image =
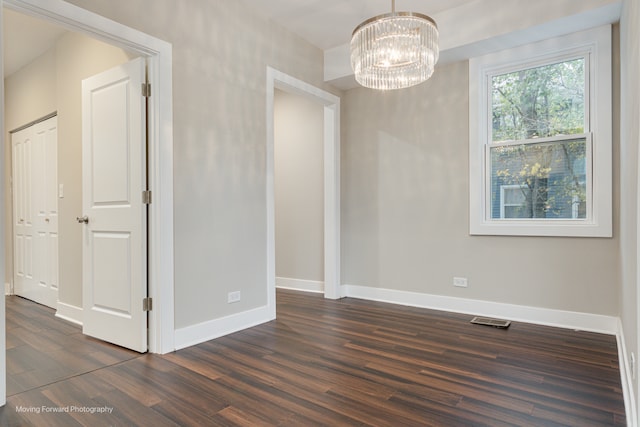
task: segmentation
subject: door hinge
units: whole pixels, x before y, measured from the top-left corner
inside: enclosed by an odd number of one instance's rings
[[[142,203],[147,205],[151,204],[152,200],[152,193],[150,190],[146,190],[142,192]]]
[[[150,297],[148,297],[143,299],[143,311],[146,312],[152,311],[152,298]]]
[[[151,95],[151,87],[150,83],[142,83],[141,88],[142,96],[145,97],[150,97]]]

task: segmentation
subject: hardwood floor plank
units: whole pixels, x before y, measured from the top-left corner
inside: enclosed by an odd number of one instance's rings
[[[95,424],[86,424],[88,427],[101,425],[108,426],[141,426],[164,427],[179,427],[182,425],[171,420],[153,409],[142,404],[137,399],[131,399],[129,395],[123,393],[118,390],[115,390],[94,399],[97,405],[108,406],[114,408],[113,413],[108,416],[86,416],[89,422],[93,421]]]
[[[195,427],[210,426],[219,426],[223,425],[222,420],[216,421],[217,415],[219,412],[227,408],[227,407],[213,413],[208,413],[208,411],[199,411],[195,408],[183,400],[178,400],[166,399],[152,407],[152,409],[182,427],[186,427],[191,426]]]
[[[438,426],[442,427],[457,426],[480,426],[503,427],[511,427],[514,425],[504,421],[486,417],[479,417],[475,413],[465,410],[457,405],[453,406],[440,404],[436,401],[429,398],[429,394],[423,395],[408,394],[399,392],[392,399],[408,409],[420,414],[423,424],[427,426]]]
[[[585,417],[583,412],[577,413],[577,411],[568,411],[556,408],[549,407],[541,405],[536,405],[532,414],[535,419],[541,423],[549,424],[554,423],[565,426],[570,425],[590,427],[615,426],[624,424],[619,424],[616,420],[615,414],[594,414],[589,417]]]
[[[102,380],[96,375],[85,374],[76,376],[68,380],[68,383],[78,391],[78,394],[87,396],[92,399],[95,399],[112,391],[116,390],[117,384],[112,384]]]
[[[167,398],[167,395],[154,388],[150,387],[151,383],[147,380],[146,376],[137,375],[132,378],[127,372],[123,372],[122,369],[106,368],[95,372],[94,375],[100,380],[106,383],[111,384],[121,393],[128,396],[132,400],[134,400],[141,405],[148,407],[155,405]]]
[[[122,374],[137,380],[146,388],[155,390],[159,396],[163,396],[162,401],[171,400],[175,402],[181,402],[195,412],[199,412],[209,416],[227,407],[227,402],[217,397],[215,386],[208,378],[189,370],[173,365],[174,369],[169,370],[163,369],[158,369],[158,365],[172,365],[169,361],[158,359],[155,367],[150,366],[147,361],[137,360],[126,363],[114,368],[120,370]]]
[[[234,425],[248,427],[269,425],[266,421],[232,406],[229,406],[221,411],[217,414],[221,419],[221,425],[233,424]]]
[[[184,368],[202,375],[212,380],[217,379],[229,373],[229,371],[221,368],[211,363],[210,358],[213,353],[199,346],[195,346],[176,352],[164,356],[166,360],[170,361]]]

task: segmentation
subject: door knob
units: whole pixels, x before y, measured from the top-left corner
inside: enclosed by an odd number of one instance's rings
[[[78,223],[82,223],[87,224],[89,223],[89,219],[86,215],[82,217],[78,217],[76,218],[78,222]]]

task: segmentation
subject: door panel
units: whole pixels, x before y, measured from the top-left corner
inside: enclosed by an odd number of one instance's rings
[[[33,146],[33,169],[32,173],[33,181],[33,205],[32,209],[33,215],[34,241],[33,265],[37,290],[37,302],[55,308],[57,307],[58,291],[57,259],[58,255],[58,217],[57,176],[57,117],[54,117],[33,126],[34,135]],[[52,265],[55,259],[56,264]]]
[[[139,141],[131,141],[127,135],[130,130],[128,113],[127,109],[116,109],[111,107],[127,101],[131,82],[125,79],[95,90],[91,97],[93,106],[91,119],[94,132],[92,143],[92,162],[91,179],[93,186],[93,206],[105,205],[118,206],[126,206],[131,204],[131,183],[129,154],[133,148],[131,144],[139,143]]]
[[[32,234],[32,228],[27,220],[27,202],[31,197],[29,181],[31,167],[31,158],[26,156],[27,149],[31,144],[31,130],[24,129],[11,135],[12,144],[13,176],[13,205],[14,209],[13,216],[14,246],[14,290],[19,296],[33,289],[32,277],[33,273],[27,268],[27,258],[31,258],[26,249],[32,245],[27,245],[27,240]]]
[[[92,234],[93,256],[92,263],[95,267],[94,272],[94,305],[115,315],[130,315],[132,310],[132,302],[128,290],[132,285],[131,280],[134,273],[129,262],[132,252],[131,243],[131,233],[112,233],[96,233]],[[117,270],[110,269],[108,264],[100,261],[104,259],[109,259],[111,263],[125,267]]]
[[[83,113],[83,215],[89,219],[84,225],[83,252],[83,333],[141,352],[147,351],[147,316],[143,309],[143,300],[147,294],[146,259],[146,206],[142,202],[142,193],[146,186],[145,104],[141,92],[141,86],[144,81],[145,65],[141,57],[130,62],[84,80],[82,89]]]

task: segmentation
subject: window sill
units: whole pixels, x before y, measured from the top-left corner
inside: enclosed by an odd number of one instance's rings
[[[573,220],[547,220],[543,221],[527,220],[498,220],[494,221],[470,223],[470,235],[525,236],[560,237],[581,237],[604,238],[611,238],[613,235],[610,220],[605,224],[601,223],[599,224]]]

